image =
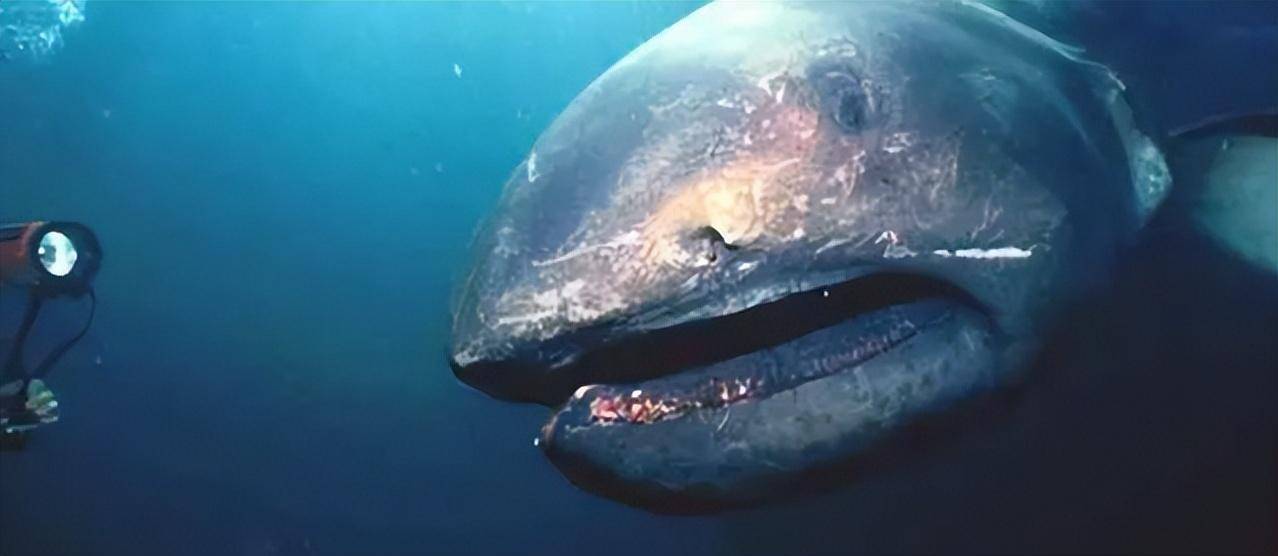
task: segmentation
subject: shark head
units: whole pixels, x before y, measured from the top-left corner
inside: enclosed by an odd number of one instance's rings
[[[812,474],[853,459],[902,427],[996,388],[1018,374],[1052,316],[1069,296],[1103,277],[1119,246],[1141,223],[1140,194],[1132,185],[1132,148],[1114,111],[1121,84],[1065,47],[981,5],[954,2],[756,3],[712,4],[692,14],[629,54],[582,92],[542,135],[506,185],[498,207],[476,240],[476,262],[458,292],[450,363],[461,380],[498,398],[539,402],[555,407],[537,442],[572,481],[624,501],[653,507],[716,506],[763,499]]]

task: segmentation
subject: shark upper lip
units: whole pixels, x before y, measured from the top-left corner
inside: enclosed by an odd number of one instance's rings
[[[867,314],[891,307],[931,298],[944,298],[972,305],[977,305],[964,291],[947,282],[924,275],[884,271],[869,273],[838,284],[802,292],[731,314],[674,325],[656,330],[630,333],[583,351],[569,363],[552,369],[537,364],[523,364],[517,359],[453,368],[463,381],[495,396],[554,405],[561,403],[582,386],[600,384],[628,384],[665,377],[778,346],[810,333]],[[898,331],[875,340],[885,350],[904,338]],[[579,338],[563,338],[561,342],[572,343],[600,332],[594,329],[581,331]],[[744,381],[721,386],[737,389],[752,387]],[[541,349],[556,349],[554,343],[546,343]]]

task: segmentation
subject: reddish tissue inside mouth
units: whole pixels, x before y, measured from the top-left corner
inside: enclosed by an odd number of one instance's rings
[[[647,395],[641,389],[619,394],[609,393],[601,394],[590,402],[590,419],[592,423],[604,424],[622,422],[636,424],[648,424],[678,416],[692,409],[720,407],[750,398],[761,391],[763,380],[748,377],[743,379],[723,380],[712,378],[700,388],[684,396],[672,395]]]
[[[677,417],[696,410],[721,407],[756,398],[764,398],[774,394],[852,367],[887,350],[913,336],[919,330],[912,322],[904,321],[886,330],[859,337],[855,348],[814,360],[808,365],[799,366],[790,374],[770,378],[766,383],[763,378],[750,376],[728,379],[713,377],[695,387],[661,392],[646,392],[640,389],[626,390],[611,386],[596,387],[589,390],[595,397],[589,401],[589,424],[605,425],[621,423],[636,424],[650,424]]]

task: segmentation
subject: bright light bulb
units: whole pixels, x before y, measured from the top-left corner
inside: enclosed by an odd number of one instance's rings
[[[56,231],[50,231],[41,238],[37,252],[41,263],[47,272],[55,276],[62,277],[70,273],[76,262],[78,254],[71,240],[65,235]]]

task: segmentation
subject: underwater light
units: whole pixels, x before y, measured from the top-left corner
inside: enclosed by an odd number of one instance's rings
[[[48,297],[63,295],[79,296],[87,292],[101,262],[101,247],[94,233],[86,225],[70,222],[30,222],[26,223],[0,225],[0,283],[30,288],[33,294]]]
[[[79,223],[38,221],[13,224],[0,224],[0,286],[12,286],[27,289],[26,309],[7,357],[0,365],[0,450],[21,449],[26,433],[32,429],[58,420],[58,403],[44,381],[53,367],[88,331],[96,310],[96,298],[91,284],[101,264],[101,247],[94,233],[87,227]],[[35,366],[29,367],[24,356],[26,341],[46,300],[63,295],[78,298],[87,296],[89,309],[82,328],[68,339],[54,348]]]
[[[49,231],[40,240],[37,253],[44,268],[51,274],[59,277],[66,276],[74,267],[78,255],[73,243],[66,235],[56,231]]]

